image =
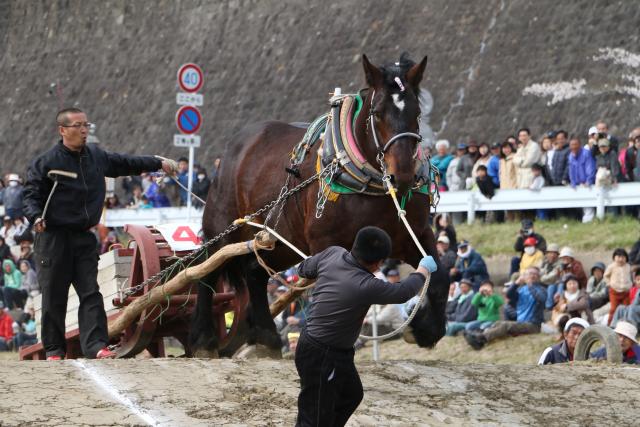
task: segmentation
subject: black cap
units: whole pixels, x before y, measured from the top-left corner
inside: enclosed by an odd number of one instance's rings
[[[528,229],[532,228],[534,223],[533,222],[531,219],[523,219],[521,222],[522,228],[524,229]]]
[[[357,259],[366,263],[374,263],[388,258],[391,252],[391,238],[385,231],[377,227],[371,226],[367,226],[359,230],[356,236],[352,247],[351,252]]]
[[[491,144],[491,149],[496,149],[501,148],[501,145],[503,145],[499,142],[495,142]]]

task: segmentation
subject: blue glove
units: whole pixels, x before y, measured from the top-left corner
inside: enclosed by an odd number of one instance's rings
[[[428,270],[429,272],[433,273],[433,272],[437,271],[438,268],[436,263],[433,257],[431,256],[426,256],[420,261],[419,266],[420,266]]]

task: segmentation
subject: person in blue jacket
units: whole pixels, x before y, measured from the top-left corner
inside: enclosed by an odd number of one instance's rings
[[[640,364],[640,346],[636,338],[638,331],[636,327],[631,323],[623,321],[619,321],[614,331],[617,333],[623,357],[623,363],[632,364]],[[607,352],[605,347],[603,347],[590,354],[590,359],[603,360],[607,358]]]
[[[481,283],[485,280],[489,279],[489,275],[486,264],[481,255],[473,249],[467,240],[463,240],[458,245],[458,250],[457,254],[458,258],[454,267],[450,271],[450,277],[452,281],[459,281],[462,279],[469,279],[472,283],[473,290],[477,292]]]
[[[497,142],[491,145],[491,150],[492,156],[491,156],[487,165],[487,173],[496,188],[500,188],[500,182],[499,178],[500,168],[500,155],[501,143]]]

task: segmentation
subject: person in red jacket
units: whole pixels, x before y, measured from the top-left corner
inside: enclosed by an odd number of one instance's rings
[[[0,300],[0,351],[10,351],[12,347],[13,335],[13,320],[9,314],[4,310],[4,305]]]

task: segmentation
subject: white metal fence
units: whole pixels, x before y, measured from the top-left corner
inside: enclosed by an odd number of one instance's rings
[[[606,206],[627,206],[640,205],[640,183],[623,183],[611,188],[581,187],[574,188],[568,187],[544,187],[540,191],[522,190],[497,190],[495,196],[490,200],[477,191],[466,191],[442,192],[437,212],[467,212],[469,222],[473,222],[476,211],[494,211],[509,210],[514,211],[536,209],[553,209],[595,207],[597,217],[603,219]],[[189,212],[186,207],[171,207],[169,208],[137,209],[115,209],[106,211],[106,226],[117,227],[127,224],[154,225],[172,222],[188,222]],[[199,221],[202,216],[202,211],[191,208],[191,220]]]

